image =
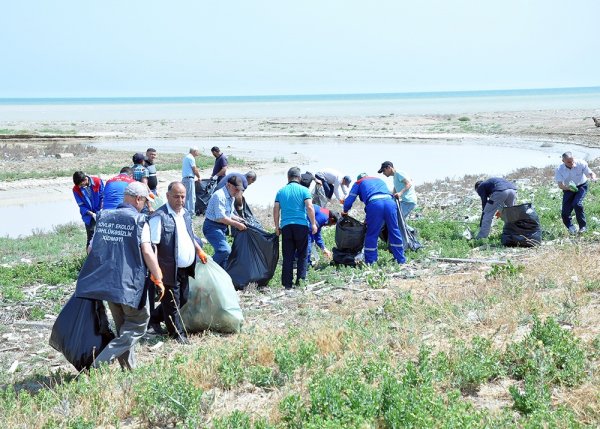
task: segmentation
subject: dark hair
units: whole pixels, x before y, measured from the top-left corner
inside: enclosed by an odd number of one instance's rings
[[[126,174],[131,176],[132,174],[133,176],[133,169],[127,165],[120,170],[120,174]]]
[[[146,153],[151,152],[155,153],[156,151],[157,153],[156,149],[152,148],[148,148],[146,151]]]
[[[476,182],[474,186],[474,189],[477,190],[479,186],[483,183],[483,180],[480,180],[476,181]]]
[[[573,158],[572,152],[568,151],[564,153],[563,152],[561,159],[562,157],[562,160]]]
[[[328,220],[328,225],[334,225],[338,223],[340,218],[340,214],[334,211],[330,210]]]
[[[211,152],[220,152],[220,151],[219,147],[215,146],[214,145],[211,149]]]
[[[248,171],[245,175],[246,179],[249,180],[256,180],[257,176],[257,174],[253,171]]]
[[[73,175],[73,183],[77,186],[79,186],[86,178],[86,174],[81,171],[75,171]]]
[[[227,179],[227,183],[230,184],[239,189],[243,189],[243,185],[242,181],[238,176],[234,175],[232,175]]]
[[[292,179],[300,179],[301,177],[301,170],[297,167],[293,167],[289,169],[287,173],[288,181]]]

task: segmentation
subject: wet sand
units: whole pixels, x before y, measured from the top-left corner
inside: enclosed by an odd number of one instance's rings
[[[495,140],[496,144],[512,146],[524,142],[540,147],[557,144],[578,147],[600,148],[600,128],[596,127],[590,116],[600,115],[600,109],[594,111],[584,110],[555,110],[508,112],[488,112],[457,115],[394,115],[333,117],[329,116],[313,117],[305,116],[278,118],[231,118],[111,121],[105,122],[82,121],[76,122],[58,121],[30,122],[0,121],[0,129],[23,133],[29,137],[20,139],[6,139],[6,131],[0,145],[42,145],[54,140],[60,143],[93,144],[101,148],[104,141],[139,140],[159,143],[168,140],[191,140],[204,150],[224,139],[265,141],[272,146],[272,151],[259,160],[255,158],[251,166],[262,175],[277,174],[292,165],[300,164],[308,158],[300,146],[296,153],[286,153],[285,160],[277,160],[270,155],[278,153],[278,144],[282,139],[303,142],[328,141],[357,144],[383,139],[387,141],[407,143],[430,142],[460,144],[465,141],[474,142]],[[62,200],[72,198],[70,176],[50,179],[29,179],[0,183],[0,205],[27,204],[33,202]],[[84,169],[106,155],[128,162],[129,157],[116,152],[104,153],[101,149],[96,156],[61,159],[41,158],[15,162],[4,158],[0,161],[0,169],[64,169],[69,170]],[[159,173],[162,185],[178,178],[180,173],[175,171]],[[252,158],[250,142],[247,154],[239,153],[242,158]],[[471,174],[468,163],[462,174]],[[211,173],[208,169],[201,172],[204,178]],[[86,140],[73,137],[90,136]]]

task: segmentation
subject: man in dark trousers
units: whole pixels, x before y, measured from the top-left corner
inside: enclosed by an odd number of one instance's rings
[[[148,297],[144,285],[148,268],[158,289],[164,290],[161,279],[162,275],[150,242],[150,233],[146,216],[140,213],[148,198],[149,193],[146,185],[134,181],[125,188],[123,201],[116,209],[101,211],[97,217],[97,227],[89,250],[89,254],[78,276],[75,294],[78,298],[94,299],[107,301],[117,328],[117,337],[110,342],[94,360],[93,366],[97,367],[104,362],[110,363],[117,359],[123,368],[131,369],[136,366],[134,346],[145,334],[149,317]]]
[[[307,257],[309,234],[317,234],[317,228],[314,209],[312,202],[312,197],[308,189],[300,184],[301,176],[300,168],[293,167],[288,170],[288,184],[279,190],[276,196],[273,211],[274,223],[277,235],[282,237],[282,284],[286,290],[291,290],[294,284],[293,279],[293,263],[296,258],[297,272],[295,286],[299,285],[301,280],[306,279],[307,263]]]
[[[162,319],[165,323],[170,337],[183,344],[188,344],[187,334],[180,317],[179,310],[188,300],[189,290],[189,276],[194,277],[197,257],[205,264],[207,260],[206,255],[200,246],[192,229],[192,220],[189,212],[185,209],[186,187],[180,182],[172,182],[168,187],[166,195],[167,203],[157,209],[150,218],[151,242],[156,245],[158,261],[163,274],[163,281],[165,288],[165,296],[160,306],[162,314]],[[161,321],[160,315],[153,314],[151,323],[157,323]]]
[[[477,181],[475,184],[475,190],[480,197],[482,202],[482,214],[480,222],[480,230],[476,238],[479,239],[488,237],[490,232],[493,219],[496,212],[505,206],[509,207],[514,206],[515,201],[517,196],[516,192],[517,188],[515,184],[502,178],[493,177],[483,181]]]
[[[220,147],[215,146],[211,148],[211,154],[215,157],[215,161],[213,169],[212,174],[213,179],[216,179],[218,184],[224,177],[227,173],[228,163],[227,156],[221,152]]]
[[[389,244],[390,249],[396,261],[401,264],[405,263],[403,243],[398,224],[398,208],[385,182],[378,178],[369,176],[365,173],[362,173],[357,176],[357,180],[352,187],[344,203],[342,216],[347,215],[357,197],[365,204],[366,217],[365,221],[367,228],[364,245],[365,264],[372,264],[378,260],[377,247],[378,238],[384,223],[388,229]]]
[[[585,160],[575,159],[571,152],[565,152],[562,156],[563,163],[556,169],[555,176],[555,180],[558,186],[563,192],[561,216],[563,222],[570,234],[575,234],[577,229],[572,222],[571,213],[575,210],[575,215],[579,228],[579,233],[584,233],[587,229],[587,224],[584,210],[583,201],[588,190],[588,177],[592,180],[596,180],[596,175],[589,167]]]

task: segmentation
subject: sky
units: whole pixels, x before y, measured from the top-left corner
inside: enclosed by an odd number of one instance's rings
[[[600,36],[600,26],[597,22],[597,0],[505,0],[501,1],[469,0],[355,0],[225,0],[215,1],[193,0],[75,0],[13,0],[0,4],[0,98],[29,97],[106,97],[219,96],[420,92],[600,86],[600,58],[597,47]]]

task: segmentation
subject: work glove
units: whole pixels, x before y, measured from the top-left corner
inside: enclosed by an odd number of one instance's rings
[[[95,222],[96,220],[96,213],[92,212],[90,212],[90,216],[92,217]]]
[[[157,301],[161,301],[164,296],[165,292],[165,288],[163,283],[162,280],[156,279],[151,273],[150,278],[151,280],[155,285],[160,294],[160,296]]]
[[[213,177],[212,175],[212,180],[217,180],[218,178],[217,174],[216,176],[215,174]]]
[[[203,264],[206,264],[208,259],[207,256],[207,255],[203,250],[202,248],[198,248],[196,252],[197,255],[200,260]]]

